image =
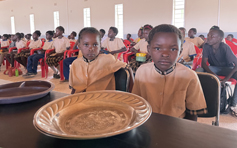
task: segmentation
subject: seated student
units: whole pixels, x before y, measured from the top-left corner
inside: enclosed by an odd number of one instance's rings
[[[199,36],[205,43],[205,39],[206,40],[204,35],[199,35]]]
[[[24,66],[26,72],[27,68],[27,59],[30,55],[30,50],[33,49],[40,48],[42,45],[42,41],[38,38],[41,36],[41,32],[37,30],[33,33],[33,39],[30,43],[28,47],[29,47],[29,50],[24,50],[17,54],[16,53],[15,59],[16,61]]]
[[[7,46],[11,45],[10,44],[8,38],[9,37],[6,33],[5,35],[4,33],[3,38],[1,42],[0,57],[0,71],[1,69],[1,65],[4,59],[4,56],[8,54],[8,50]],[[4,48],[5,47],[7,48]]]
[[[229,41],[230,41],[236,45],[237,45],[237,43],[235,42],[233,42],[233,38],[234,38],[233,34],[227,34],[229,35],[225,38]]]
[[[136,94],[142,97],[148,101],[151,105],[153,112],[170,116],[189,119],[192,120],[196,120],[198,114],[202,114],[206,112],[206,104],[201,85],[198,78],[196,73],[182,64],[177,63],[177,59],[181,50],[183,41],[181,33],[178,28],[172,25],[162,24],[152,29],[149,35],[148,44],[148,52],[151,56],[154,62],[142,65],[143,66],[139,67],[136,73],[135,82],[133,88],[132,93]]]
[[[25,33],[20,33],[22,38],[22,40],[26,42],[26,40],[24,34]]]
[[[103,42],[108,36],[104,34],[106,33],[104,29],[100,29],[101,41],[102,44]]]
[[[131,37],[131,34],[127,34],[127,40],[132,43],[134,41]]]
[[[45,55],[45,51],[49,49],[53,49],[54,48],[53,46],[53,42],[52,38],[53,36],[53,32],[51,31],[47,31],[46,33],[46,37],[47,41],[45,42],[43,48],[42,46],[42,50],[37,50],[37,53],[34,54],[28,57],[27,68],[27,73],[22,76],[25,77],[31,77],[36,75],[37,74],[37,70],[38,62],[42,57],[43,59]]]
[[[70,42],[76,42],[75,36],[76,38],[77,34],[74,30],[70,35],[70,40],[69,38]]]
[[[101,48],[107,48],[110,54],[114,55],[114,56],[117,60],[118,54],[118,53],[123,52],[127,50],[123,42],[120,38],[118,38],[114,37],[118,34],[118,29],[115,27],[110,27],[108,34],[108,38],[103,42],[101,46],[103,47]],[[122,56],[121,57],[122,59]]]
[[[57,79],[61,78],[59,74],[60,68],[59,62],[64,59],[64,51],[70,49],[70,43],[69,39],[63,36],[64,30],[65,29],[61,26],[60,26],[56,28],[56,35],[54,36],[58,37],[54,39],[54,41],[53,45],[55,48],[55,50],[47,54],[47,57],[46,62],[49,67],[54,71],[53,77]],[[56,66],[56,70],[55,68]]]
[[[11,67],[14,67],[14,57],[16,53],[17,55],[17,50],[12,50],[11,53],[9,53],[5,55],[6,59],[11,65]],[[9,47],[9,48],[16,47],[17,36],[16,35],[12,35],[11,38],[11,43]]]
[[[15,50],[13,50],[10,54],[10,56],[8,60],[11,64],[12,62],[11,66],[12,65],[13,68],[14,66],[14,61],[15,57],[14,59],[15,55],[17,55],[17,51],[19,49],[27,47],[26,46],[26,41],[25,43],[22,39],[22,37],[21,33],[16,33],[15,37],[16,35],[16,46],[17,50]]]
[[[140,28],[139,28],[138,32],[137,36],[138,34],[138,38],[135,39],[134,42],[137,43],[143,38],[143,27],[142,27]]]
[[[228,79],[233,78],[237,80],[237,59],[228,45],[222,42],[222,41],[224,37],[224,33],[222,30],[214,29],[213,29],[209,31],[207,38],[207,42],[208,43],[204,44],[203,50],[202,67],[204,68],[199,68],[195,71],[203,72],[204,71],[215,75],[220,81],[223,86]],[[237,87],[235,86],[233,98],[233,100],[231,103],[231,107],[236,117],[237,115]],[[222,76],[226,76],[225,77],[224,79],[220,79],[218,75]],[[206,65],[207,61],[209,62],[210,66]]]
[[[26,41],[27,42],[31,42],[32,41],[31,38],[32,35],[31,34],[27,34],[25,35]]]
[[[197,32],[196,28],[191,28],[188,32],[188,37],[184,39],[187,41],[191,42],[196,46],[200,48],[201,48],[204,43],[204,41],[199,37],[195,37],[195,36]]]
[[[193,43],[188,41],[184,40],[181,53],[177,61],[182,64],[190,68],[191,69],[192,62],[196,55],[196,51]],[[185,37],[185,33],[186,29],[182,27],[180,27],[179,30],[181,31],[183,39]]]
[[[65,79],[62,81],[60,82],[68,82],[69,80],[70,66],[74,60],[75,60],[80,57],[82,57],[82,54],[80,49],[78,55],[73,57],[67,58],[63,60],[63,72]],[[79,40],[77,40],[73,48],[73,49],[77,49],[78,41]]]
[[[146,61],[144,62],[140,62],[136,61],[136,59],[131,60],[129,64],[133,71],[135,73],[138,67],[140,67],[140,65],[151,62],[152,61],[151,57],[147,54],[147,50],[148,41],[147,43],[149,33],[152,29],[153,28],[152,26],[147,24],[143,28],[142,39],[130,50],[136,54],[137,53],[146,53],[147,55],[146,57]],[[137,50],[141,49],[140,50],[140,51]]]
[[[78,58],[72,63],[71,67],[69,80],[69,84],[72,89],[72,94],[75,93],[83,92],[87,91],[108,90],[115,90],[115,81],[114,72],[118,71],[120,68],[124,68],[126,65],[126,63],[119,61],[109,54],[99,54],[101,48],[100,44],[101,40],[101,38],[100,34],[98,30],[92,27],[87,27],[89,28],[85,28],[80,31],[78,40],[79,44],[79,48],[81,51],[83,55],[83,57]]]

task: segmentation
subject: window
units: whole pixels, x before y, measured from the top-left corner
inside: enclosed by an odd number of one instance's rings
[[[59,25],[60,27],[59,20],[59,11],[55,11],[54,14],[54,26],[55,30]]]
[[[15,23],[13,15],[11,18],[11,30],[12,34],[15,34]]]
[[[84,8],[84,14],[83,12],[84,16],[84,27],[91,27],[90,16],[90,8]]]
[[[185,4],[185,0],[173,0],[173,25],[175,25],[177,27],[184,27],[184,12]]]
[[[30,14],[30,28],[32,35],[35,30],[34,19],[34,14]]]
[[[117,37],[119,38],[123,38],[123,4],[119,4],[115,5],[115,27],[119,28],[118,29],[118,33]]]

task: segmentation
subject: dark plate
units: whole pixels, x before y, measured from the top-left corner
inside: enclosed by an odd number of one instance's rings
[[[30,101],[41,98],[45,96],[51,91],[54,89],[54,84],[51,83],[47,81],[21,81],[21,82],[10,83],[2,85],[0,85],[0,104],[5,104],[18,103],[23,102]],[[23,83],[23,85],[20,89],[19,86]],[[22,82],[26,82],[24,83]]]

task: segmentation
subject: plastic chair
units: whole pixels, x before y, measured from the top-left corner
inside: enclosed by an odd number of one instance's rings
[[[116,90],[123,91],[131,92],[132,91],[132,87],[134,82],[134,77],[132,73],[131,74],[132,70],[129,68],[130,69],[122,68],[120,69],[116,72],[114,74],[115,76]]]
[[[235,79],[231,78],[227,81],[231,82],[232,85],[236,85],[237,83],[237,81]],[[224,79],[226,77],[224,76],[218,76],[222,79]]]
[[[227,45],[229,45],[234,54],[237,55],[237,45],[236,45],[232,42],[228,40],[225,39]]]
[[[41,38],[41,41],[44,42],[46,41],[45,38]]]
[[[220,108],[220,82],[216,76],[208,73],[197,72],[197,74],[199,78],[203,91],[205,98],[207,106],[208,113],[206,114],[200,115],[197,117],[202,117],[206,118],[211,117],[215,117],[215,121],[212,121],[212,125],[219,126],[219,122]]]
[[[126,48],[130,47],[130,43],[131,44],[129,40],[123,40],[123,42],[126,47]]]
[[[197,57],[198,56],[203,52],[198,48],[198,47],[194,45]]]

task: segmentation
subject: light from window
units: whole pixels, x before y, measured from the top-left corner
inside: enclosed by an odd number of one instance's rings
[[[90,14],[90,8],[84,8],[84,27],[91,27]]]
[[[173,25],[175,25],[177,27],[184,27],[184,12],[185,4],[185,0],[173,0]]]
[[[35,30],[34,19],[34,14],[30,14],[30,28],[32,35]]]
[[[11,18],[11,30],[12,34],[15,34],[15,21],[13,15]]]
[[[59,20],[59,11],[55,11],[54,14],[54,26],[55,30],[59,25],[60,27]]]
[[[119,38],[123,38],[123,4],[119,4],[115,5],[115,27],[119,28],[118,29],[118,33],[117,37]]]

